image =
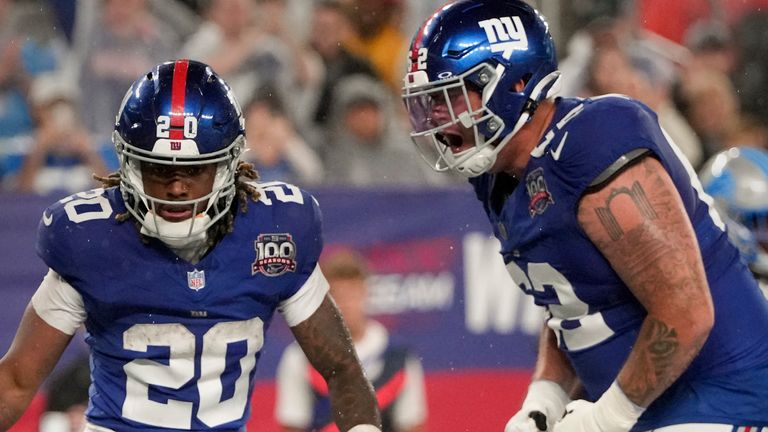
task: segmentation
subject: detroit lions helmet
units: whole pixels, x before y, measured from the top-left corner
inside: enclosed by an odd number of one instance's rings
[[[560,87],[554,43],[545,20],[536,10],[521,0],[459,0],[442,7],[426,20],[413,38],[409,56],[409,69],[404,79],[403,97],[413,130],[411,136],[424,160],[436,171],[454,170],[469,177],[480,175],[492,167],[499,152],[530,118],[541,100],[555,96]],[[469,91],[480,93],[480,106],[471,106]],[[516,88],[519,82],[525,83],[521,91]]]
[[[117,115],[113,140],[120,161],[121,190],[129,212],[141,223],[143,234],[158,238],[173,246],[184,246],[192,239],[205,238],[206,230],[228,212],[235,195],[235,172],[245,141],[244,121],[240,107],[228,85],[207,65],[192,60],[178,60],[157,65],[149,73],[135,81],[124,97]],[[141,165],[148,163],[162,165],[191,167],[216,164],[217,168],[211,192],[201,198],[187,201],[170,201],[148,195],[144,190]],[[156,210],[163,205],[191,205],[193,217],[180,222],[170,222],[159,216]]]
[[[735,147],[718,153],[710,158],[700,170],[699,176],[706,193],[712,197],[719,212],[723,213],[728,227],[729,238],[740,250],[754,272],[768,277],[768,254],[765,249],[768,245],[768,152],[757,148]]]

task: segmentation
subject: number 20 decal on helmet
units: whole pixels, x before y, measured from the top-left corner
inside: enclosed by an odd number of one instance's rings
[[[410,49],[409,68],[404,80],[403,97],[412,126],[411,137],[424,160],[436,171],[453,170],[470,177],[487,172],[494,163],[498,153],[530,118],[541,100],[555,96],[560,87],[554,43],[542,16],[528,4],[518,0],[460,0],[442,7],[426,20],[414,36]],[[479,94],[480,106],[470,103],[470,91]],[[523,83],[522,90],[516,88],[517,83]]]

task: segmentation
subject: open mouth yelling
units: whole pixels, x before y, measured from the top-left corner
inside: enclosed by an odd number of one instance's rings
[[[464,142],[463,137],[459,134],[447,131],[445,131],[440,133],[436,134],[436,137],[439,142],[448,147],[455,153],[460,150]]]

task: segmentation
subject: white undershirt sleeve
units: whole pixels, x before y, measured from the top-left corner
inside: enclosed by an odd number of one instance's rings
[[[408,429],[415,426],[424,424],[427,416],[427,409],[423,368],[419,360],[413,357],[406,358],[404,389],[397,399],[393,408],[393,420],[398,429]]]
[[[275,418],[281,426],[303,429],[308,429],[311,423],[314,403],[314,397],[307,377],[309,372],[309,364],[303,352],[296,342],[287,346],[278,364],[276,376],[276,389]]]
[[[31,300],[32,306],[37,314],[49,325],[68,335],[74,335],[86,319],[86,313],[81,295],[57,273],[50,268]]]
[[[314,270],[304,284],[295,294],[278,305],[278,310],[284,317],[289,327],[294,327],[308,318],[318,309],[329,289],[329,285],[319,266],[317,264]]]

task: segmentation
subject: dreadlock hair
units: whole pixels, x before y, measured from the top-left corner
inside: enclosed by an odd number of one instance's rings
[[[252,164],[244,161],[239,161],[235,173],[235,183],[236,193],[239,203],[240,211],[246,214],[248,207],[248,200],[256,202],[260,197],[260,191],[247,181],[253,181],[259,178],[258,173]],[[227,234],[233,231],[234,221],[235,206],[233,205],[224,217],[208,229],[207,235],[206,248],[212,248]],[[120,172],[118,171],[104,176],[93,175],[93,178],[101,183],[103,188],[115,187],[119,187],[122,179]],[[120,223],[128,220],[132,217],[128,211],[115,215],[115,220]],[[134,220],[138,230],[141,231],[141,224],[138,220]],[[142,234],[142,240],[146,243],[149,241],[149,237]]]

